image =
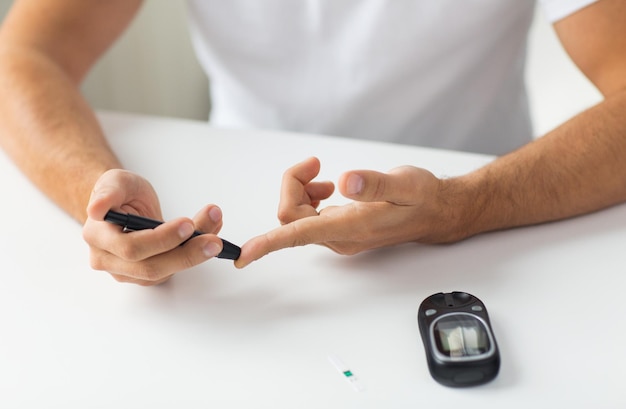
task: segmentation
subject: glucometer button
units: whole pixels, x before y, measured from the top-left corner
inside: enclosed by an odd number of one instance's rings
[[[468,371],[455,375],[453,378],[453,382],[459,385],[469,385],[478,383],[484,378],[484,374],[480,371]]]
[[[482,306],[478,305],[476,305],[471,307],[472,311],[476,311],[478,312],[483,310]]]
[[[427,316],[431,316],[437,313],[437,310],[433,309],[429,309],[425,311],[425,315]]]

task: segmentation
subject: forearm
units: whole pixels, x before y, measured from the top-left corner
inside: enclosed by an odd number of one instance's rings
[[[120,167],[119,162],[111,151],[92,111],[82,97],[75,82],[42,53],[28,49],[21,49],[5,46],[0,49],[0,87],[3,91],[3,96],[0,100],[0,144],[23,172],[49,197],[72,216],[82,222],[86,219],[85,209],[93,185],[98,177],[108,169]]]
[[[626,116],[626,90],[614,94],[598,105],[578,115],[543,137],[509,154],[470,174],[442,182],[442,193],[445,202],[452,207],[457,225],[450,236],[452,240],[461,239],[483,232],[562,219],[598,210],[626,201]]]

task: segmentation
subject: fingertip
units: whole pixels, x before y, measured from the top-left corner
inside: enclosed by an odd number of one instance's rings
[[[110,200],[107,200],[108,195],[101,191],[93,191],[89,201],[87,205],[86,210],[87,217],[96,220],[103,220],[107,211],[111,208],[110,204]]]
[[[112,208],[113,204],[122,201],[120,195],[120,188],[114,184],[112,184],[111,176],[111,170],[103,173],[95,183],[86,208],[87,217],[97,220],[103,220],[106,213],[108,211]]]
[[[200,220],[206,217],[214,223],[218,223],[222,220],[223,214],[221,210],[216,204],[210,204],[205,206],[195,214],[194,220]]]
[[[179,236],[182,240],[189,238],[194,232],[194,225],[189,221],[183,221],[178,227],[177,231]]]
[[[209,217],[214,223],[218,223],[222,221],[223,215],[222,211],[221,210],[218,206],[213,206],[209,209],[208,213]]]
[[[223,248],[222,244],[214,241],[211,241],[207,243],[202,247],[202,251],[205,257],[208,259],[216,257],[222,250]]]
[[[319,158],[315,156],[312,156],[308,158],[307,161],[309,161],[313,163],[315,163],[319,166],[321,166],[321,162]]]
[[[303,183],[307,183],[317,176],[321,168],[321,164],[320,160],[316,156],[312,156],[298,163],[290,168],[285,172],[284,176],[289,177],[295,177],[299,181]]]
[[[221,228],[223,224],[223,215],[221,209],[217,206],[213,204],[204,207],[194,216],[193,221],[196,227],[196,229],[204,233],[217,234]]]
[[[241,269],[249,265],[253,262],[263,257],[267,253],[264,249],[260,247],[259,238],[265,236],[260,236],[251,239],[245,243],[241,248],[241,252],[239,258],[235,260],[234,264],[236,268]]]
[[[319,158],[318,158],[315,156],[310,156],[302,161],[301,163],[318,163],[319,165],[320,161]]]
[[[253,262],[254,260],[249,256],[249,252],[247,251],[249,246],[247,242],[244,246],[242,246],[240,255],[234,262],[234,266],[239,269],[241,269],[247,266]]]
[[[390,200],[390,193],[394,192],[389,190],[390,186],[388,185],[390,181],[389,175],[375,171],[369,170],[360,170],[343,173],[340,179],[340,191],[344,196],[355,200],[367,202],[378,201],[383,201]]]
[[[242,269],[246,267],[246,266],[250,264],[250,262],[240,260],[242,259],[240,258],[234,261],[234,266],[238,269]]]
[[[308,158],[307,161],[315,172],[316,177],[321,168],[321,163],[320,159],[314,156]]]
[[[356,196],[362,193],[364,188],[365,182],[364,178],[359,174],[354,172],[348,172],[343,180],[343,187],[344,193],[348,196]]]

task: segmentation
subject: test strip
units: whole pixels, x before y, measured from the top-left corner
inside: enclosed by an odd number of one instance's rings
[[[327,356],[331,363],[340,373],[352,386],[355,391],[360,392],[365,389],[363,385],[353,372],[340,358],[333,354]]]

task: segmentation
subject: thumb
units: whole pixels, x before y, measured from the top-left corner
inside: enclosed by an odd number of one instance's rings
[[[409,204],[415,201],[415,197],[417,193],[418,187],[423,180],[422,172],[433,176],[427,171],[409,166],[404,166],[392,170],[388,173],[384,173],[367,170],[359,170],[346,172],[341,176],[338,184],[340,192],[346,197],[357,201],[366,202],[389,202],[397,204]]]
[[[109,172],[105,172],[96,182],[92,191],[87,207],[87,213],[90,218],[98,220],[103,219],[106,212],[115,204],[122,203],[123,201],[123,194],[118,182],[116,179],[111,177]]]
[[[102,174],[95,184],[87,207],[87,213],[90,218],[97,220],[102,220],[109,209],[114,208],[121,209],[128,212],[132,211],[150,217],[157,218],[161,218],[161,211],[156,193],[148,181],[142,177],[131,172],[120,169],[111,169]]]

